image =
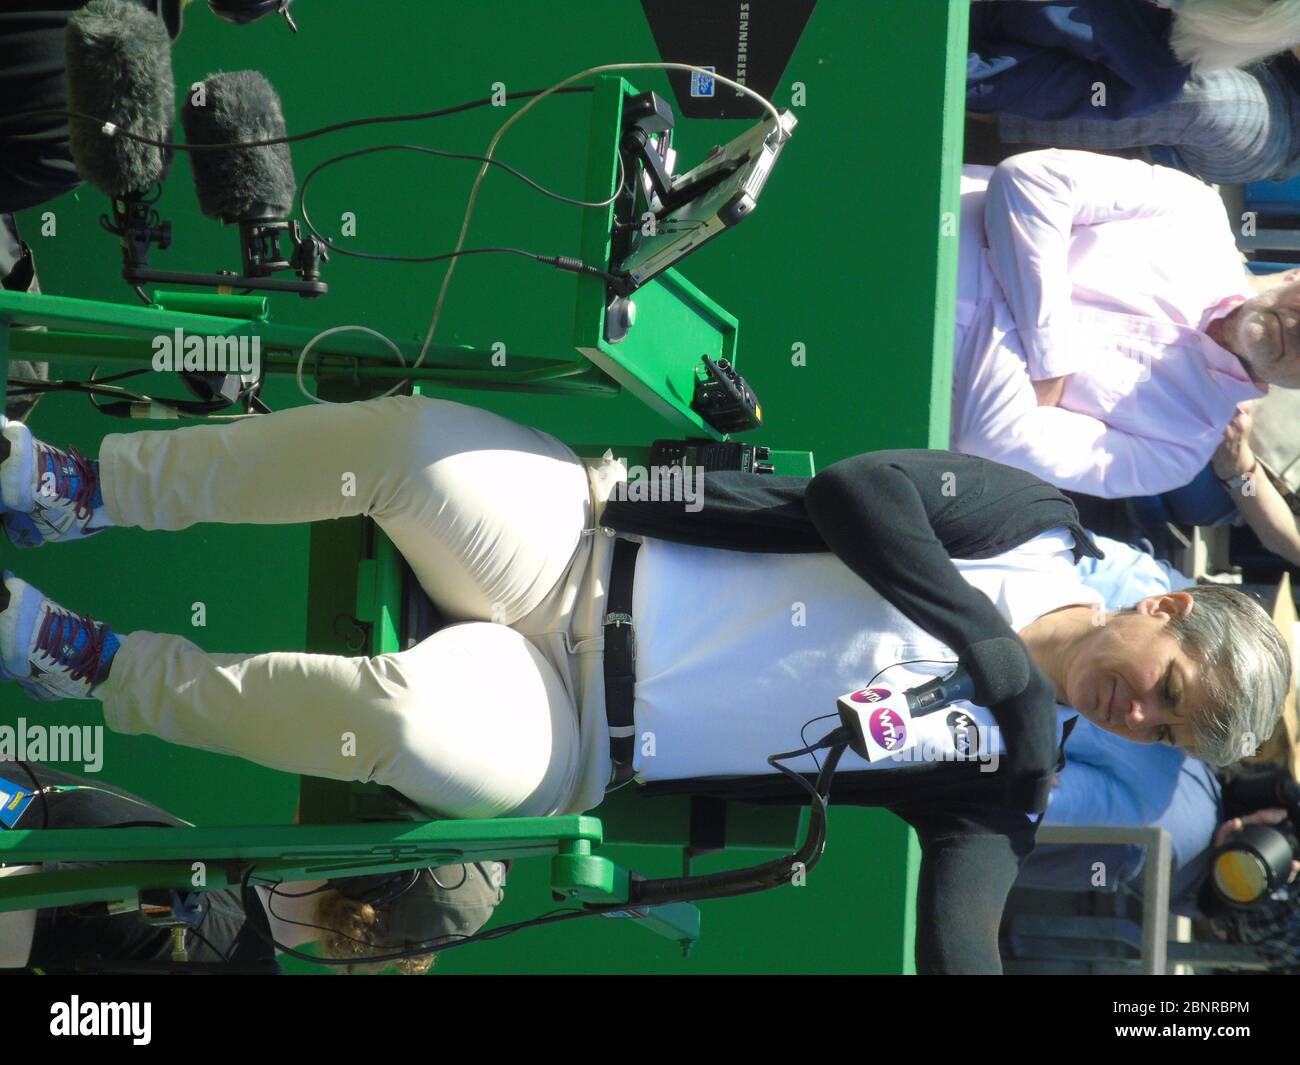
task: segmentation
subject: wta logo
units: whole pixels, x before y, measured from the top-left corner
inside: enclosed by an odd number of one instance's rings
[[[872,737],[878,745],[888,751],[898,750],[906,740],[906,724],[897,712],[886,706],[875,710],[869,718],[869,728]]]
[[[888,698],[893,694],[891,690],[878,687],[876,688],[868,688],[852,693],[850,697],[854,702],[865,703],[876,703]]]

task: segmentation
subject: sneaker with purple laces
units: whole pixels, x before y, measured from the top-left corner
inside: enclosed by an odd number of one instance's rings
[[[36,440],[23,423],[0,417],[0,433],[4,457],[0,464],[0,520],[9,538],[17,547],[31,548],[50,542],[84,538],[112,524],[104,509],[99,474],[99,464],[74,448],[64,451]]]
[[[0,599],[0,678],[16,681],[32,697],[42,701],[91,698],[93,689],[107,678],[110,665],[120,645],[118,637],[104,624],[61,607],[25,582],[6,570],[3,575],[4,592]]]

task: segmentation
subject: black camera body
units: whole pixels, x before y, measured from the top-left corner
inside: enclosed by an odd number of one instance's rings
[[[1287,884],[1292,863],[1300,854],[1300,785],[1287,771],[1271,767],[1243,767],[1223,783],[1224,812],[1230,817],[1242,816],[1262,809],[1283,808],[1287,813],[1286,818],[1275,825],[1251,824],[1231,836],[1213,852],[1211,859],[1210,886],[1219,901],[1235,909],[1249,909],[1261,903]]]

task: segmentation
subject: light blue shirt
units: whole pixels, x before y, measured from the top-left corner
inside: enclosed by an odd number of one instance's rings
[[[1052,790],[1043,823],[1061,825],[1160,826],[1171,832],[1174,875],[1171,898],[1176,909],[1194,913],[1194,892],[1204,875],[1208,849],[1221,818],[1218,781],[1210,767],[1165,744],[1138,744],[1112,735],[1080,717],[1066,745],[1066,764],[1060,775],[1060,787]],[[1135,846],[1078,847],[1040,845],[1025,863],[1017,886],[1072,891],[1090,890],[1111,891],[1141,873],[1144,850]],[[1107,557],[1102,560],[1086,558],[1076,566],[1082,580],[1105,598],[1108,610],[1129,606],[1146,596],[1183,588],[1195,583],[1141,550],[1105,537],[1093,536]]]

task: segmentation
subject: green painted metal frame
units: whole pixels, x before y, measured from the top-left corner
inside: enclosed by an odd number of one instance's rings
[[[627,902],[631,873],[592,851],[604,840],[600,820],[591,816],[549,817],[305,825],[166,828],[12,830],[0,834],[0,862],[17,865],[47,862],[101,862],[99,867],[48,871],[0,879],[0,912],[95,902],[136,904],[142,891],[171,888],[184,893],[223,889],[239,884],[247,874],[272,882],[289,882],[338,876],[356,876],[475,861],[551,857],[551,891],[577,904],[618,907]],[[699,908],[685,902],[660,906],[617,910],[609,915],[636,918],[649,929],[678,942],[687,953],[700,932]]]
[[[552,891],[575,903],[602,906],[627,902],[631,874],[591,851],[603,839],[599,820],[585,816],[397,824],[315,825],[211,828],[38,830],[14,830],[0,834],[0,862],[19,864],[49,861],[107,863],[94,868],[50,871],[0,879],[0,912],[98,902],[137,904],[142,891],[174,889],[184,893],[224,889],[237,885],[250,870],[262,881],[289,882],[333,876],[356,876],[455,863],[551,856]],[[684,902],[648,908],[615,910],[609,916],[635,918],[646,928],[677,942],[686,955],[700,932],[699,908]]]
[[[240,316],[246,307],[232,302],[230,315],[173,310],[164,305],[126,305],[58,296],[0,291],[0,324],[42,326],[45,330],[9,329],[9,358],[74,360],[91,364],[123,364],[148,367],[152,364],[155,337],[181,330],[187,335],[259,338],[262,366],[267,373],[294,373],[300,352],[319,330]],[[470,347],[431,346],[425,365],[412,370],[401,370],[389,349],[375,338],[363,333],[340,333],[321,341],[309,356],[303,373],[318,379],[379,385],[406,377],[443,387],[567,394],[617,395],[619,385],[579,360],[541,359],[511,355],[525,370],[489,369],[491,355]],[[419,355],[419,341],[394,341],[408,365]],[[212,311],[220,310],[222,298],[237,301],[243,297],[212,295],[206,306]],[[159,293],[162,300],[174,294]]]
[[[204,889],[222,888],[239,879],[231,870],[254,862],[259,878],[293,880],[335,875],[361,875],[458,862],[554,855],[564,846],[580,842],[588,848],[602,843],[602,827],[595,817],[562,817],[408,823],[157,828],[16,830],[0,834],[0,862],[21,863],[52,861],[112,863],[102,868],[54,871],[0,879],[0,910],[89,901],[108,901],[132,897],[140,887],[168,887],[191,891],[196,889],[194,862],[203,862]],[[593,890],[599,882],[558,885],[557,891]]]

